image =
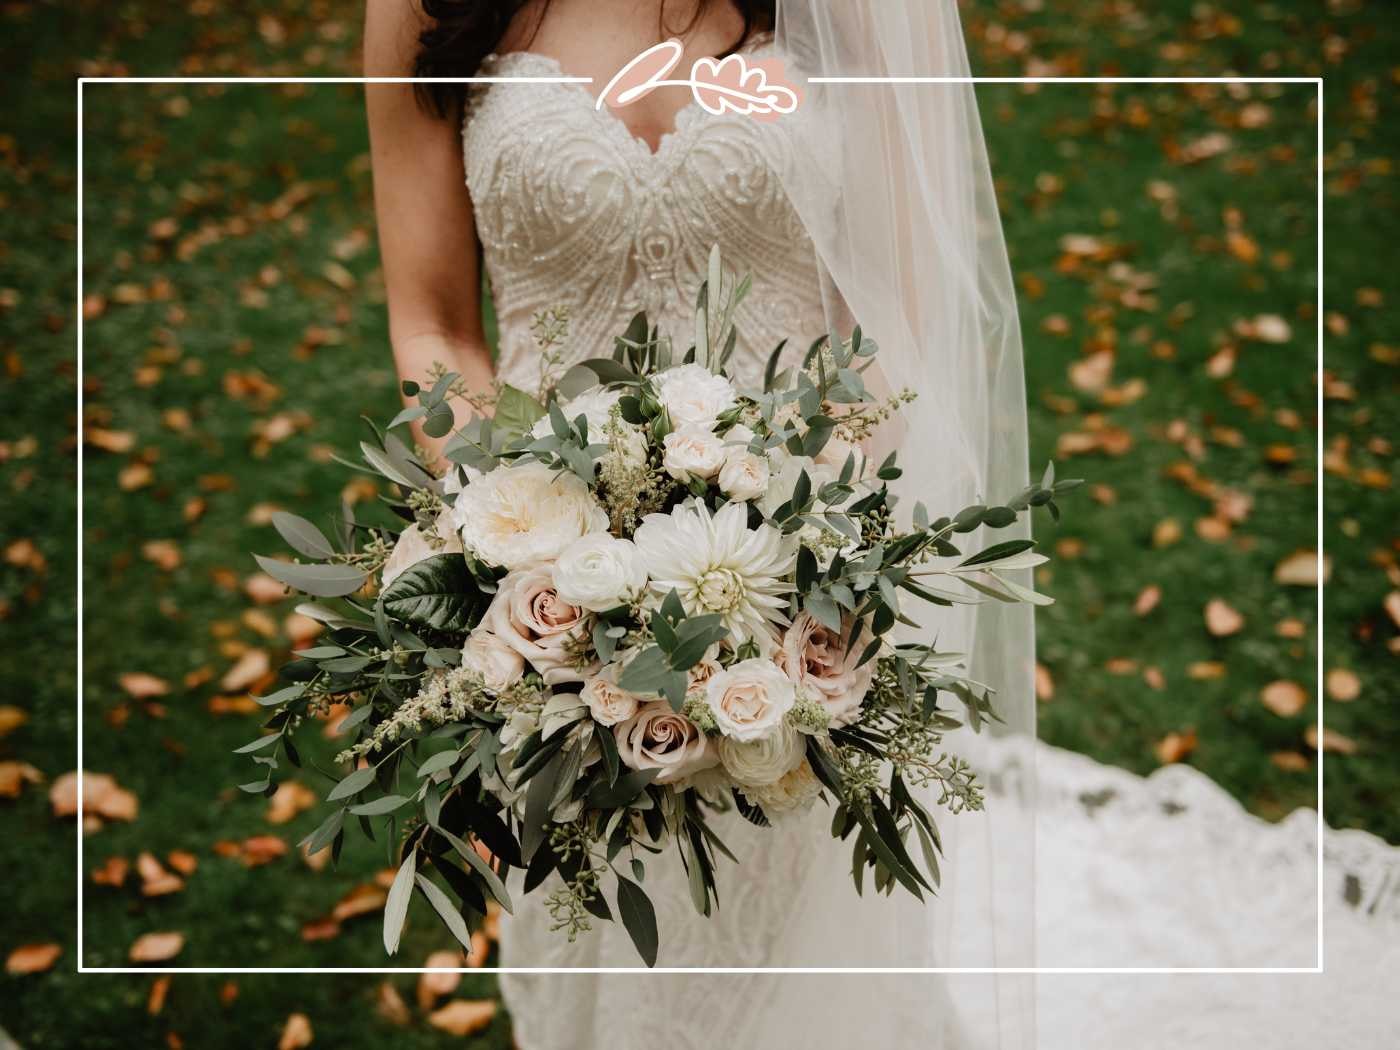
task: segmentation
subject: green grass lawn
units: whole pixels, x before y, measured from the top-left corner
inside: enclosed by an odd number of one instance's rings
[[[319,1047],[438,1046],[460,1041],[426,1025],[410,976],[176,976],[155,1013],[150,977],[76,976],[75,882],[82,877],[85,963],[122,966],[135,939],[154,930],[185,935],[176,965],[374,966],[383,961],[376,915],[348,919],[322,940],[303,934],[387,864],[387,847],[353,839],[338,870],[312,871],[293,845],[317,821],[313,810],[274,825],[263,802],[231,787],[247,772],[233,751],[257,723],[218,682],[238,660],[285,656],[287,603],[257,606],[242,590],[254,552],[280,552],[266,507],[328,512],[348,476],[326,457],[358,441],[359,413],[382,419],[396,407],[372,221],[363,114],[354,86],[94,85],[85,91],[85,420],[76,418],[74,53],[86,74],[355,74],[360,4],[334,0],[235,5],[77,5],[0,6],[12,66],[0,150],[0,380],[6,392],[0,459],[7,509],[0,591],[8,704],[28,720],[0,736],[0,762],[27,763],[46,779],[0,801],[0,869],[11,875],[4,947],[57,941],[65,953],[49,973],[5,977],[0,1024],[25,1047],[273,1046],[292,1012],[309,1016]],[[1400,841],[1397,625],[1382,604],[1400,589],[1393,452],[1400,338],[1386,321],[1400,291],[1388,261],[1396,230],[1394,61],[1400,34],[1374,3],[1252,5],[1238,18],[1183,0],[1147,6],[1043,0],[968,13],[973,64],[982,73],[1326,76],[1325,535],[1331,570],[1324,660],[1345,700],[1317,696],[1315,592],[1274,580],[1280,562],[1316,545],[1316,110],[1312,86],[986,86],[980,98],[1022,304],[1034,463],[1051,457],[1095,486],[1039,537],[1057,558],[1045,586],[1060,602],[1039,617],[1040,659],[1053,692],[1040,706],[1045,739],[1145,774],[1160,764],[1164,741],[1268,819],[1316,802],[1316,752],[1306,733],[1322,701],[1332,738],[1325,779],[1327,820]],[[77,762],[75,494],[80,446],[84,475],[84,768],[110,774],[140,800],[139,817],[88,834],[78,870],[73,822],[51,816],[47,787]],[[121,888],[96,884],[89,873],[110,860],[178,851],[198,859],[179,893],[145,898],[133,874]],[[399,963],[417,966],[448,937],[425,918],[409,929]],[[271,835],[294,847],[258,867],[229,854],[250,838]],[[1238,611],[1244,626],[1224,638],[1207,631],[1203,609],[1216,598]],[[134,698],[121,676],[139,672],[164,681],[165,694]],[[386,979],[409,1005],[406,1025],[379,1008]],[[331,741],[299,779],[322,792]],[[504,1014],[470,1045],[510,1046]],[[490,998],[492,980],[467,977],[455,997]]]

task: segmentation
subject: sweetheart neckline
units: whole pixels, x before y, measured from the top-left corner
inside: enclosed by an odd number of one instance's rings
[[[659,162],[677,138],[684,133],[693,113],[700,108],[693,91],[687,102],[677,110],[672,119],[672,127],[661,134],[654,149],[646,139],[634,133],[626,123],[610,106],[598,106],[598,97],[589,88],[589,84],[578,80],[545,82],[539,86],[560,88],[568,92],[573,89],[587,101],[589,109],[606,125],[611,125],[652,163]],[[533,60],[541,62],[553,69],[559,76],[573,76],[566,73],[558,59],[540,52],[525,50],[516,50],[489,54],[482,60],[482,67],[491,62],[499,63],[508,60]],[[771,40],[744,51],[745,54],[754,54],[774,46]],[[489,85],[494,89],[500,82]]]

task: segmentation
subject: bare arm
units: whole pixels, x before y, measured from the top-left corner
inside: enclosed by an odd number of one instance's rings
[[[390,336],[399,377],[422,381],[435,361],[461,374],[469,391],[484,392],[492,385],[492,362],[482,329],[477,241],[470,199],[466,189],[458,121],[439,117],[419,107],[411,84],[366,84],[366,97],[379,242],[388,298]],[[367,0],[364,60],[366,76],[409,76],[422,17],[411,0]],[[426,438],[414,424],[415,438],[425,447],[438,453],[443,442]]]

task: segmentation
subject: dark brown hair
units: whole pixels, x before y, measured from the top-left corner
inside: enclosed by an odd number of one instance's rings
[[[475,75],[483,59],[498,47],[512,21],[529,0],[420,0],[422,10],[432,23],[419,34],[419,47],[414,64],[415,77],[469,77]],[[773,29],[776,0],[730,0],[744,19],[743,29],[729,51],[737,50],[755,33]],[[460,110],[465,84],[421,84],[417,86],[420,103],[442,117],[451,116]],[[659,39],[684,34],[693,29],[712,0],[700,0],[687,25],[675,29],[666,24],[665,0],[660,1],[658,17]],[[551,0],[543,0],[524,46],[528,47],[544,18]]]

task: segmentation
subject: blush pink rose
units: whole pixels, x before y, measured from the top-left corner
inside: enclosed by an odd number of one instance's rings
[[[870,639],[868,632],[862,631],[849,651],[843,647],[845,631],[839,636],[806,612],[802,612],[788,628],[775,659],[797,687],[822,704],[830,716],[832,725],[838,727],[851,724],[858,718],[861,704],[869,688],[875,669],[874,658],[858,669],[855,665]]]
[[[586,610],[563,601],[557,595],[550,566],[539,565],[510,573],[499,582],[497,592],[483,619],[482,625],[518,654],[551,685],[584,680],[586,668],[577,667],[577,654],[590,636],[590,616]]]
[[[719,760],[714,748],[701,730],[688,719],[674,712],[668,702],[661,701],[643,703],[634,715],[614,728],[620,758],[624,765],[635,770],[660,769],[655,781],[659,784],[672,783],[714,766]]]

